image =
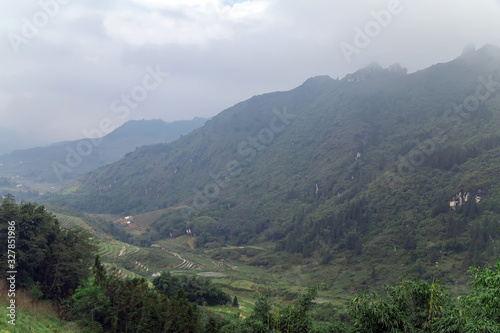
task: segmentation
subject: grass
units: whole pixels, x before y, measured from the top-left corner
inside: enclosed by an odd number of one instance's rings
[[[232,319],[236,317],[245,318],[249,317],[251,314],[255,305],[255,297],[247,296],[240,293],[235,294],[238,298],[239,307],[237,308],[231,306],[231,303],[225,305],[210,307],[210,311],[217,314],[221,315],[228,319]],[[230,292],[232,291],[226,291],[233,297],[235,295]]]
[[[231,283],[231,285],[232,287],[241,289],[245,289],[251,291],[252,291],[257,289],[255,283],[245,280],[238,280]]]
[[[120,216],[115,214],[90,214],[88,215],[98,217],[106,221],[111,222],[112,222],[120,218]]]
[[[2,319],[0,322],[0,332],[25,333],[33,332],[34,333],[79,333],[83,331],[77,323],[65,321],[58,318],[56,310],[50,301],[37,301],[30,298],[24,290],[17,290],[15,299],[16,303],[16,316],[15,325],[8,324],[4,318],[7,318],[8,311],[7,307],[10,300],[7,296],[7,289],[4,282],[0,280],[0,315]]]

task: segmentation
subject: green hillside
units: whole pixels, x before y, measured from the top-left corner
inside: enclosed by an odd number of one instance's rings
[[[293,90],[256,96],[222,112],[200,128],[172,143],[143,147],[129,154],[122,160],[85,175],[69,191],[46,199],[91,213],[110,213],[131,215],[173,207],[185,207],[167,213],[152,223],[143,235],[151,241],[188,234],[196,236],[196,246],[202,248],[271,242],[277,255],[257,256],[250,264],[267,267],[284,274],[300,265],[303,271],[302,280],[326,282],[339,288],[356,290],[394,280],[401,276],[401,266],[410,276],[431,279],[437,261],[444,263],[438,269],[458,285],[463,283],[463,274],[470,264],[489,262],[498,256],[498,222],[500,215],[500,93],[500,49],[488,45],[478,51],[467,53],[450,62],[436,65],[412,74],[397,65],[384,69],[376,65],[371,65],[338,81],[325,76],[312,78]]]
[[[0,314],[3,318],[0,322],[0,332],[24,333],[26,332],[49,333],[71,333],[84,332],[80,325],[74,322],[69,322],[58,318],[57,308],[52,305],[50,301],[40,301],[32,299],[24,290],[18,293],[17,300],[17,307],[15,325],[9,324],[4,318],[8,318],[9,310],[8,308],[10,299],[7,296],[8,289],[3,281],[0,284],[1,295],[0,300]]]

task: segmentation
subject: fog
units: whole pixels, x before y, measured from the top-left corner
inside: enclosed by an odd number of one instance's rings
[[[22,2],[2,1],[0,7],[0,154],[13,150],[84,137],[88,132],[104,134],[131,119],[162,119],[169,121],[192,118],[196,116],[210,117],[238,102],[257,94],[294,88],[312,76],[327,74],[334,78],[343,76],[375,61],[385,67],[397,62],[414,72],[436,63],[449,61],[459,56],[466,45],[472,43],[478,48],[486,44],[500,45],[500,1],[404,0],[307,1],[283,0],[226,1],[222,0],[117,0],[107,1],[31,0]]]

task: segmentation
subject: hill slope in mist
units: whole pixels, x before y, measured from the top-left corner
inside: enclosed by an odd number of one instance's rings
[[[444,249],[451,259],[449,270],[454,271],[499,255],[494,242],[500,237],[497,227],[500,214],[500,51],[492,46],[466,53],[454,60],[411,74],[397,65],[385,69],[373,64],[338,81],[326,76],[312,78],[293,90],[256,96],[223,111],[200,128],[172,143],[142,147],[117,162],[82,177],[68,193],[47,199],[89,212],[131,214],[170,207],[184,207],[155,221],[145,237],[151,240],[185,233],[186,227],[197,236],[197,245],[214,244],[240,244],[271,241],[276,243],[275,249],[301,258],[306,263],[326,264],[333,262],[346,264],[369,263],[362,270],[378,267],[396,248],[413,274],[421,275],[431,268]],[[255,263],[265,265],[274,263],[272,258]]]
[[[0,177],[15,177],[19,176],[21,180],[27,180],[35,182],[47,182],[51,183],[73,181],[85,173],[116,161],[136,148],[145,145],[168,142],[172,141],[203,125],[207,119],[201,118],[196,118],[192,120],[167,123],[161,120],[135,120],[129,121],[101,139],[86,139],[56,143],[49,146],[16,151],[0,156]]]

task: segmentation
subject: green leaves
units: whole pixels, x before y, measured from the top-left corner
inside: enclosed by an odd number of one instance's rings
[[[467,300],[469,304],[470,310],[481,309],[480,311],[474,311],[474,316],[477,317],[487,319],[495,322],[500,325],[500,261],[498,261],[496,265],[496,271],[492,270],[488,265],[484,268],[473,268],[469,270],[470,274],[474,276],[474,280],[472,284],[473,291]]]
[[[93,254],[97,249],[90,233],[81,228],[61,229],[57,220],[54,216],[46,211],[44,207],[34,203],[26,203],[16,204],[13,197],[8,195],[0,206],[0,230],[4,229],[8,221],[16,221],[16,260],[19,286],[29,288],[37,285],[37,296],[42,294],[47,298],[65,298],[71,295],[78,286],[81,280],[85,280],[89,275],[89,269]],[[1,275],[7,270],[2,270]]]
[[[97,315],[100,318],[106,317],[106,313],[110,311],[110,304],[109,299],[103,292],[100,286],[96,285],[92,285],[87,287],[81,286],[77,288],[76,292],[72,296],[73,302],[72,313],[77,317],[93,324]]]
[[[368,293],[352,299],[349,309],[354,325],[354,330],[357,332],[390,332],[395,330],[397,331],[404,328],[408,319],[407,314],[400,310],[396,304],[381,299],[377,293]]]
[[[349,311],[356,332],[429,332],[447,333],[500,332],[500,260],[496,265],[496,272],[487,266],[483,268],[474,268],[469,271],[473,277],[472,290],[471,294],[451,301],[446,290],[439,281],[434,281],[432,284],[420,281],[404,281],[399,285],[387,288],[386,298],[382,299],[377,293],[366,293],[353,299],[349,307]]]
[[[320,286],[314,286],[301,295],[293,304],[285,307],[272,301],[270,290],[265,290],[258,294],[258,299],[256,303],[252,314],[246,322],[246,325],[254,321],[261,323],[270,330],[278,332],[290,332],[303,333],[310,332],[313,327],[313,323],[309,312],[314,305],[313,301],[316,297]]]
[[[163,271],[161,275],[154,278],[152,282],[156,290],[161,292],[170,298],[176,295],[182,289],[189,301],[201,305],[205,304],[210,306],[219,305],[224,305],[230,302],[231,298],[227,294],[223,292],[221,288],[213,285],[209,279],[202,277],[176,276],[172,276],[169,271]]]

